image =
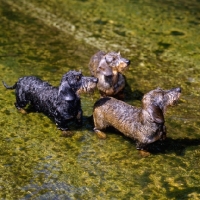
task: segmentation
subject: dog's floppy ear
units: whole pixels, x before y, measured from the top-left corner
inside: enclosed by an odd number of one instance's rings
[[[76,97],[76,95],[69,85],[67,81],[64,82],[63,81],[59,87],[58,96],[59,96],[63,99],[67,101],[73,101]]]
[[[106,63],[102,63],[99,67],[98,65],[97,71],[101,73],[105,76],[112,76],[113,74],[111,67],[109,67]]]
[[[101,73],[105,76],[112,76],[113,75],[111,67],[107,64],[105,56],[103,57],[102,58],[97,68],[97,72]]]
[[[164,123],[164,115],[162,110],[158,104],[159,103],[154,102],[152,99],[152,94],[153,96],[152,92],[150,92],[146,94],[143,97],[142,101],[142,105],[143,109],[147,111],[155,123],[159,123],[160,124]]]
[[[151,104],[150,106],[149,104],[148,111],[155,123],[159,123],[160,124],[164,123],[164,117],[163,112],[158,105],[154,104]]]

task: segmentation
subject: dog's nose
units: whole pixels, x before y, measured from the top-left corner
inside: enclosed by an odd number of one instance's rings
[[[93,82],[98,83],[98,78],[93,78]]]
[[[126,60],[127,65],[130,65],[131,61],[130,60]]]
[[[175,91],[181,93],[181,89],[182,88],[178,87],[174,89],[177,90]]]

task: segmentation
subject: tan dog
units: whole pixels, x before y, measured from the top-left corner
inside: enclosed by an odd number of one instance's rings
[[[123,90],[125,86],[125,79],[123,75],[122,74],[128,67],[130,63],[130,61],[122,57],[121,57],[120,53],[112,52],[106,53],[102,51],[100,51],[91,57],[89,64],[89,67],[91,75],[97,78],[98,78],[98,82],[97,87],[102,97],[108,96],[112,96],[121,99],[123,99]]]
[[[118,130],[126,136],[136,140],[137,144],[137,149],[141,150],[144,149],[147,144],[152,143],[158,140],[166,139],[166,130],[164,116],[167,106],[174,105],[178,100],[182,91],[180,87],[169,90],[155,89],[144,95],[142,102],[142,108],[138,108],[130,105],[124,102],[111,97],[102,98],[95,103],[94,108],[93,116],[94,120],[94,130],[99,137],[107,137],[101,130],[111,126]]]

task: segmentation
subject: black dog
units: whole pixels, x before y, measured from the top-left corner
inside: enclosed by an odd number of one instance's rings
[[[45,82],[36,77],[32,76],[26,76],[21,78],[12,86],[7,86],[5,82],[3,82],[4,86],[8,89],[15,89],[16,97],[16,101],[15,105],[18,110],[24,112],[23,108],[28,104],[29,104],[33,107],[36,112],[42,112],[54,120],[59,129],[63,130],[63,135],[66,136],[73,134],[68,130],[67,123],[70,120],[75,119],[78,124],[82,124],[82,115],[81,102],[79,96],[79,92],[86,92],[88,93],[93,91],[96,86],[98,79],[93,77],[84,77],[81,72],[73,71],[69,71],[68,73],[64,74],[61,80],[60,86],[58,87],[51,86],[48,82]]]

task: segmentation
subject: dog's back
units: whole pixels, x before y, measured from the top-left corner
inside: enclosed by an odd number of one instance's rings
[[[19,79],[17,83],[16,89],[18,92],[22,92],[27,95],[26,96],[27,100],[29,100],[33,97],[38,96],[40,96],[45,99],[46,94],[50,95],[49,94],[49,92],[54,93],[56,92],[57,94],[57,87],[54,87],[47,82],[43,81],[40,79],[34,76],[27,76]]]
[[[47,82],[43,81],[40,79],[34,76],[26,76],[21,78],[20,78],[17,83],[16,90],[16,96],[19,98],[23,98],[22,101],[30,102],[36,111],[45,113],[49,112],[48,109],[50,101],[52,103],[57,101],[57,97],[58,89],[57,87],[54,87]]]
[[[41,89],[44,90],[44,88],[49,89],[47,88],[51,89],[54,87],[52,86],[47,82],[43,81],[37,77],[33,76],[25,76],[21,78],[20,77],[17,83],[17,84],[16,88],[23,90],[24,92],[28,92],[31,91],[31,93],[34,87],[34,90],[38,90],[37,91]]]
[[[137,126],[137,123],[140,123],[140,119],[137,114],[141,112],[141,108],[137,108],[126,103],[120,100],[110,97],[104,97],[106,98],[102,98],[95,103],[94,106],[94,110],[93,115],[94,119],[95,127],[101,130],[101,129],[105,129],[106,127],[111,126],[115,128],[126,135],[133,138],[134,137],[130,135],[130,129],[135,129],[136,131],[136,128],[131,127],[133,126]],[[134,136],[135,137],[134,133],[132,133]]]

